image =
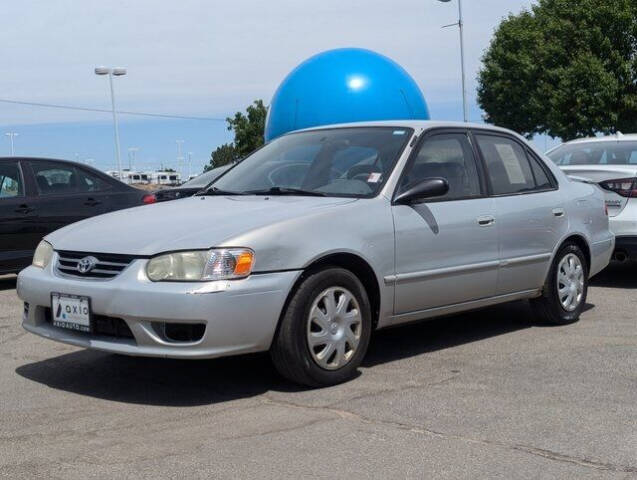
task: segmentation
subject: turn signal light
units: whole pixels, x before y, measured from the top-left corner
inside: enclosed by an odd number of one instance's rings
[[[242,276],[247,275],[251,272],[254,254],[250,251],[246,251],[241,253],[237,259],[236,264],[234,270],[234,274],[238,276]]]
[[[608,180],[604,181],[599,184],[603,189],[614,192],[623,197],[629,198],[633,198],[637,197],[637,178],[624,178],[620,179],[616,179]]]

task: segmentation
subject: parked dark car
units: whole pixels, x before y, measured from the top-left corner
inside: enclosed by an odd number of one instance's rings
[[[220,167],[214,168],[186,182],[178,187],[169,188],[155,191],[154,193],[158,202],[178,199],[192,196],[199,191],[206,187],[215,180],[223,173],[229,169],[232,165],[225,165]]]
[[[68,161],[38,158],[25,158],[5,157],[0,159],[0,274],[15,273],[30,264],[33,253],[40,240],[47,234],[66,225],[85,218],[116,210],[155,202],[154,195],[127,185],[89,166]]]

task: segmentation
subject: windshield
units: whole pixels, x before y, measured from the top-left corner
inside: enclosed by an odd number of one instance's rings
[[[220,167],[214,168],[188,181],[181,185],[181,187],[196,188],[202,188],[208,185],[219,177],[223,173],[233,165],[225,165]]]
[[[560,166],[577,165],[622,165],[637,164],[637,141],[600,141],[596,142],[586,142],[570,144],[564,144],[548,154],[549,158],[555,163]]]
[[[253,153],[225,174],[214,183],[212,191],[251,194],[309,194],[329,196],[371,197],[377,194],[414,130],[407,128],[379,127],[354,127],[307,131],[282,136]]]

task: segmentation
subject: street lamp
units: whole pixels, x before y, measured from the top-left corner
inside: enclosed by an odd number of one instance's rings
[[[108,75],[111,95],[112,111],[114,126],[114,132],[118,173],[120,181],[122,180],[121,156],[120,151],[118,121],[115,103],[115,98],[113,84],[113,76],[121,76],[126,75],[127,72],[125,68],[115,67],[117,68],[112,68],[102,66],[96,67],[94,71],[96,75]]]
[[[443,26],[445,28],[457,25],[459,27],[460,45],[461,66],[462,84],[463,112],[463,116],[464,122],[469,122],[468,113],[466,89],[465,69],[464,52],[464,46],[463,31],[464,25],[462,11],[462,0],[458,0],[458,9],[459,13],[458,22],[451,24]],[[446,4],[452,0],[437,0]]]
[[[8,132],[4,134],[9,137],[10,141],[11,156],[13,156],[15,155],[14,144],[14,138],[18,136],[19,136],[19,134],[15,132]]]
[[[181,149],[183,145],[184,141],[185,140],[176,140],[177,148],[178,152],[177,159],[177,170],[181,175],[181,166],[183,162],[184,158],[182,155],[182,151]]]
[[[129,161],[129,169],[131,172],[133,168],[136,164],[136,154],[139,150],[139,148],[137,147],[130,147],[129,149],[128,147]]]

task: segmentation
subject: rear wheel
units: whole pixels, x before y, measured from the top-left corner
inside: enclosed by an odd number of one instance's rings
[[[277,334],[271,349],[271,356],[278,371],[285,377],[294,382],[314,387],[333,385],[350,379],[354,375],[366,352],[371,334],[371,309],[367,294],[362,284],[352,272],[338,267],[330,267],[319,270],[308,275],[294,292],[283,315]]]
[[[531,301],[532,305],[542,321],[549,324],[560,325],[572,323],[578,320],[586,301],[588,284],[588,267],[586,258],[579,246],[573,243],[568,243],[561,247],[554,260],[543,288],[542,296]]]

